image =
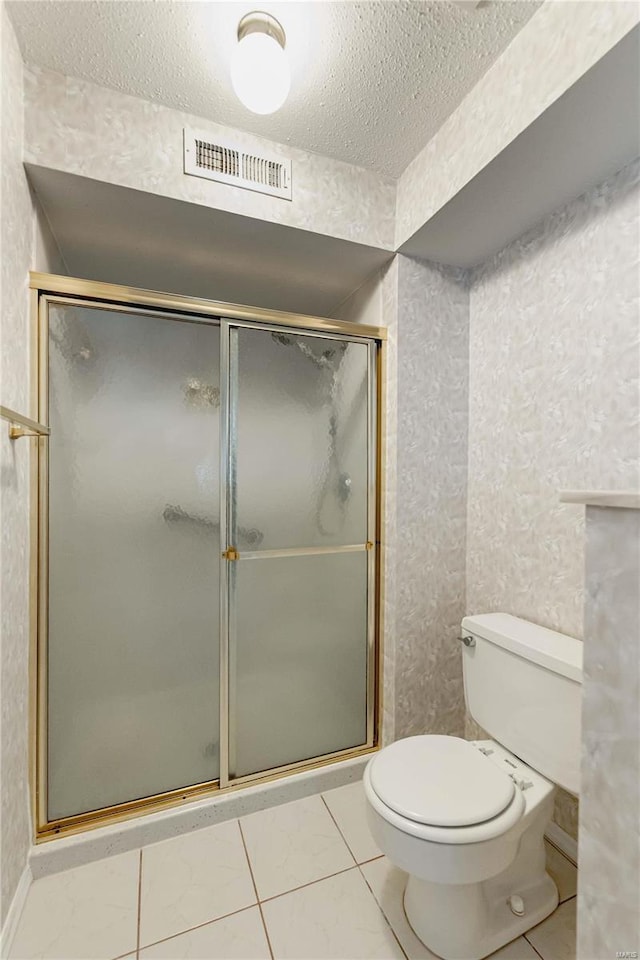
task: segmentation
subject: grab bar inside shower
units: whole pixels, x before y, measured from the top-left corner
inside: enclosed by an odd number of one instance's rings
[[[162,514],[165,522],[170,523],[178,521],[190,523],[211,528],[213,531],[219,529],[219,522],[211,518],[198,514],[193,514],[186,511],[178,505],[167,504]],[[238,527],[238,540],[248,546],[258,546],[264,538],[263,532],[256,528],[252,528]]]

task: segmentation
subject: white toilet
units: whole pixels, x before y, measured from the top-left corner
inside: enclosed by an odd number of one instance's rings
[[[465,698],[470,714],[495,740],[472,742],[449,736],[417,736],[394,742],[375,755],[366,768],[364,779],[369,824],[377,844],[391,862],[409,874],[404,900],[406,915],[415,933],[431,951],[446,960],[481,960],[543,919],[557,907],[559,893],[545,869],[544,831],[552,817],[555,784],[577,795],[579,786],[582,642],[506,614],[498,613],[464,618],[462,625],[462,648]]]

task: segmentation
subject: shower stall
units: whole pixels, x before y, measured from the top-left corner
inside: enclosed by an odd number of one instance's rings
[[[34,685],[36,830],[40,838],[361,753],[376,747],[379,634],[380,530],[380,375],[384,332],[375,328],[36,274],[32,278],[38,347],[38,417],[50,426],[50,438],[37,440],[38,558],[33,587],[37,608]]]

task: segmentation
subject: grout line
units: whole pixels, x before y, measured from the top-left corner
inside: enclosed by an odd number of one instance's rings
[[[529,945],[533,949],[537,956],[541,958],[541,960],[545,960],[544,959],[543,955],[539,953],[539,952],[534,945],[528,938],[527,936],[527,932],[525,932],[523,936],[526,941]]]
[[[142,868],[143,850],[140,848],[139,859],[138,897],[137,910],[137,920],[136,943],[135,956],[136,960],[139,958],[140,944],[141,907],[142,874]]]
[[[266,903],[315,884],[319,883],[355,869],[358,865],[354,863],[354,864],[326,876],[321,877],[315,880],[302,884],[298,886],[274,895],[262,899],[259,903]]]
[[[394,929],[384,911],[375,894],[364,873],[361,868],[361,865],[358,865],[359,872],[371,894],[375,903],[384,919],[398,945],[403,957],[408,960],[408,956],[403,947]]]
[[[244,851],[247,862],[256,899],[256,903],[260,902],[255,879],[251,862],[249,857],[245,839],[239,819],[237,821]]]
[[[576,862],[572,859],[552,840],[545,836],[544,838],[545,842],[551,846],[570,864],[577,870],[578,866]]]
[[[565,903],[569,902],[577,897],[577,893],[564,898],[559,898],[558,906],[556,910]]]
[[[146,949],[171,940],[193,931],[213,924],[254,908],[259,905],[254,903],[239,909],[196,925],[177,932],[169,936],[153,942],[141,945],[141,949]]]
[[[528,934],[533,930],[545,923],[564,903],[568,903],[577,897],[577,894],[575,894],[563,901],[559,902],[558,906],[555,911],[546,918],[532,928],[524,932],[523,936],[541,960],[545,960],[544,956],[539,951],[529,938]]]
[[[260,899],[259,899],[257,887],[249,855],[240,820],[237,821],[244,850],[257,902],[270,955],[271,960],[274,960],[274,955],[269,934],[264,916]]]
[[[168,937],[142,945],[140,941],[141,904],[143,849],[140,850],[139,863],[138,894],[137,938],[135,955],[138,959],[140,950],[175,939],[185,934],[252,909],[256,906],[259,908],[264,931],[272,960],[274,956],[268,930],[262,909],[263,904],[324,881],[357,868],[373,898],[404,958],[409,959],[395,931],[362,870],[363,866],[381,859],[384,853],[359,863],[356,858],[326,801],[324,795],[320,794],[329,814],[354,861],[354,865],[272,896],[260,899],[240,820],[237,821],[256,899],[255,903],[180,931]],[[523,936],[539,958],[545,960],[543,956],[529,939],[527,935],[530,931],[525,931]],[[549,843],[571,864],[576,866],[562,851],[546,838]],[[577,893],[559,902],[558,907],[577,898]]]
[[[258,906],[268,947],[271,959],[274,960],[274,954],[268,930],[264,916],[261,903],[259,903]]]
[[[356,865],[358,862],[353,852],[350,847],[346,838],[338,824],[328,804],[327,803],[323,794],[320,794],[321,799],[340,835],[354,861]]]
[[[262,908],[263,904],[355,869],[360,869],[360,865],[356,860],[344,836],[321,793],[322,799],[328,811],[354,862],[352,865],[336,872],[266,898],[260,898],[242,827],[239,818],[237,821],[256,899],[256,903],[241,908],[231,912],[177,932],[169,937],[146,944],[141,943],[140,936],[142,873],[142,859],[143,850],[140,851],[138,893],[138,920],[136,958],[139,958],[139,951],[176,938],[192,931],[251,909],[256,906],[259,908],[264,931],[272,960],[274,956],[272,946]],[[394,931],[372,892],[375,901],[400,948],[403,957],[407,957]],[[362,863],[370,863],[382,858],[381,854]],[[365,876],[361,873],[369,890],[371,890]]]

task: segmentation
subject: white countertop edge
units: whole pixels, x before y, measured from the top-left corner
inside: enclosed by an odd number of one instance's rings
[[[611,491],[603,490],[597,491],[565,490],[560,492],[560,502],[579,504],[590,506],[635,509],[640,509],[640,492],[632,491]]]

